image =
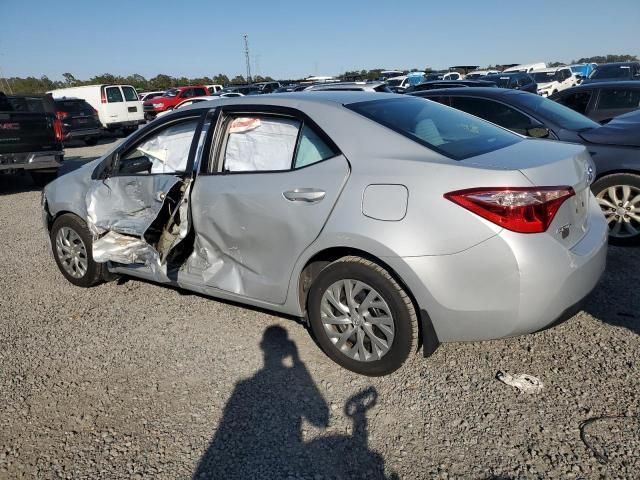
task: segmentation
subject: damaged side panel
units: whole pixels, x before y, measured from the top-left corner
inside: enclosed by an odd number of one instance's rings
[[[184,180],[171,175],[113,177],[93,183],[86,196],[88,225],[95,238],[93,245],[93,257],[96,262],[112,262],[117,264],[146,266],[159,281],[169,281],[167,274],[167,258],[171,250],[186,237],[189,229],[188,210],[188,201],[191,183],[191,179]]]

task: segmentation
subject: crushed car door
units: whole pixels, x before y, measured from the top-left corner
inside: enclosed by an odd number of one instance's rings
[[[191,217],[195,237],[193,251],[178,276],[178,283],[188,288],[194,285],[219,289],[233,294],[276,304],[284,303],[294,264],[301,254],[319,235],[349,176],[350,166],[335,144],[308,118],[299,112],[284,115],[290,109],[281,109],[279,114],[243,109],[241,114],[232,107],[226,107],[219,118],[208,164],[202,166],[209,169],[197,176],[191,196]]]
[[[106,161],[104,171],[95,173],[86,197],[87,223],[94,237],[93,248],[93,259],[98,262],[111,262],[117,267],[127,266],[148,271],[155,280],[167,282],[167,259],[172,250],[185,238],[188,232],[188,199],[193,178],[193,161],[202,126],[201,116],[192,114],[160,123],[157,127],[127,142]]]

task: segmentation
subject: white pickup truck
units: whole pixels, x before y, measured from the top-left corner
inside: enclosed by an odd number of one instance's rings
[[[562,67],[550,68],[532,71],[530,74],[538,86],[538,94],[542,96],[547,97],[553,94],[576,85],[578,84],[578,79],[568,66]]]

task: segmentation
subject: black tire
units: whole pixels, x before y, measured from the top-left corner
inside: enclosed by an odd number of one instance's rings
[[[418,320],[415,308],[408,294],[386,270],[372,261],[357,256],[347,256],[332,262],[319,273],[311,286],[307,304],[310,324],[313,335],[324,352],[334,361],[345,368],[357,373],[369,376],[379,376],[391,373],[401,367],[411,352],[417,351],[418,339]],[[389,307],[394,323],[394,338],[387,353],[376,360],[364,361],[349,357],[334,345],[325,330],[321,315],[321,304],[324,293],[334,283],[346,279],[351,279],[363,282],[375,289]]]
[[[44,187],[49,183],[57,178],[58,174],[57,170],[53,172],[44,172],[32,171],[30,172],[31,178],[34,184],[40,188]]]
[[[95,146],[97,143],[97,138],[86,138],[84,141],[87,146]]]
[[[53,224],[50,233],[51,244],[54,257],[60,271],[67,280],[74,285],[87,288],[98,284],[104,281],[107,277],[106,264],[94,262],[92,255],[92,237],[84,221],[75,215],[71,214],[64,214],[56,219]],[[86,249],[87,265],[86,272],[80,277],[75,277],[69,274],[62,265],[62,260],[59,255],[58,249],[56,246],[56,237],[59,231],[62,227],[66,227],[74,231],[81,239]]]
[[[591,189],[597,198],[600,194],[606,200],[610,202],[612,200],[608,195],[607,190],[612,187],[618,187],[627,186],[631,188],[630,200],[640,195],[640,175],[625,173],[617,173],[608,175],[602,177],[592,184]],[[616,222],[616,218],[625,218],[615,216],[617,211],[612,210],[613,207],[600,206],[609,220],[612,215],[614,216],[613,220],[609,223],[610,227],[609,243],[612,245],[623,246],[635,246],[640,245],[640,221],[627,217],[632,227],[639,231],[637,234],[632,234],[620,236],[613,233]],[[627,205],[620,201],[615,207],[624,209],[625,213],[634,208],[640,208],[640,201],[636,201],[635,205]],[[630,232],[622,226],[624,233]]]

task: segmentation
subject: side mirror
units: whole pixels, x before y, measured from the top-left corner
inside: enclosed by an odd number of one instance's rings
[[[543,126],[537,126],[529,128],[526,131],[526,135],[533,138],[548,138],[550,134],[550,130],[547,128]]]
[[[124,159],[120,159],[118,165],[118,174],[132,174],[146,172],[150,172],[153,165],[152,161],[145,155],[140,156],[131,158]]]

